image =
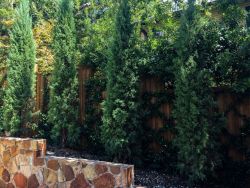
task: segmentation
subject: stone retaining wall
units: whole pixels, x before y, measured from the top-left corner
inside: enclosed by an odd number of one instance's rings
[[[0,188],[128,188],[133,186],[134,174],[134,167],[130,165],[109,163],[109,162],[94,161],[90,160],[69,158],[53,157],[46,157],[46,140],[42,139],[40,140],[30,139],[8,138],[0,137]]]

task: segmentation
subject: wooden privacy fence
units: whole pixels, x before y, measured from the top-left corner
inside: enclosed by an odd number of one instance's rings
[[[214,90],[215,96],[218,107],[220,113],[225,115],[226,128],[227,132],[226,133],[222,133],[221,138],[223,144],[227,147],[228,155],[231,159],[236,160],[246,160],[246,153],[239,148],[238,148],[233,144],[234,140],[239,139],[237,137],[241,136],[241,127],[242,129],[247,118],[250,123],[250,94],[242,98],[232,93],[227,89],[222,89],[218,88]],[[163,117],[157,116],[149,117],[145,126],[148,126],[154,130],[158,130],[162,128],[166,125],[165,119],[171,118],[171,114],[173,109],[173,103],[166,102],[160,105],[159,110],[165,116]],[[165,92],[167,96],[170,92],[166,90],[165,83],[156,77],[151,78],[145,78],[141,80],[141,93],[160,93]],[[172,140],[174,138],[174,134],[170,131],[165,131],[163,135],[164,139],[168,141]],[[244,142],[241,138],[240,141],[242,146],[250,148],[250,137],[244,139]],[[160,144],[156,142],[152,142],[152,149],[156,151],[160,149]],[[153,94],[149,99],[151,104],[154,104],[157,100]]]
[[[239,99],[236,94],[232,94],[230,91],[223,89],[216,89],[215,94],[217,101],[218,107],[220,112],[225,114],[226,118],[227,130],[228,135],[226,135],[222,135],[222,142],[228,145],[228,154],[232,159],[237,160],[243,160],[246,158],[244,153],[240,152],[234,145],[230,143],[228,136],[229,135],[236,136],[240,135],[240,130],[243,125],[244,119],[250,118],[250,97],[241,98]],[[85,86],[86,81],[94,74],[94,70],[90,67],[85,66],[81,66],[78,71],[79,81],[79,95],[80,107],[79,120],[82,124],[85,119],[86,91]],[[165,121],[171,118],[172,108],[173,110],[173,104],[170,102],[163,102],[158,109],[164,117],[161,117],[157,115],[147,118],[145,125],[157,131],[165,126]],[[141,80],[140,89],[141,96],[145,93],[166,93],[166,95],[173,92],[166,89],[165,84],[160,78],[154,77],[146,77]],[[43,75],[37,75],[36,94],[36,108],[42,110],[44,101],[44,93],[43,89],[45,84]],[[167,141],[171,141],[175,135],[170,131],[165,131],[161,136]],[[160,149],[160,144],[155,141],[149,147],[156,151]],[[147,102],[152,104],[156,103],[157,99],[157,95],[152,95]],[[248,147],[250,147],[250,138],[246,139],[248,140]]]
[[[85,119],[85,113],[86,95],[86,90],[84,86],[86,81],[87,80],[92,76],[94,71],[93,70],[91,67],[81,66],[80,66],[78,70],[79,86],[79,104],[80,102],[79,111],[79,119],[82,124]],[[36,72],[36,76],[35,93],[36,93],[35,97],[36,103],[35,107],[36,111],[41,111],[41,113],[44,109],[45,97],[45,88],[48,87],[49,77],[51,76],[45,75],[37,71]]]
[[[140,87],[140,93],[142,100],[149,100],[145,102],[148,105],[145,105],[144,109],[156,105],[158,109],[152,108],[155,110],[159,111],[159,113],[157,113],[162,115],[150,115],[144,118],[144,122],[145,122],[144,126],[146,126],[153,130],[158,131],[164,127],[167,123],[166,121],[170,119],[171,118],[172,108],[173,105],[172,102],[165,102],[161,103],[162,102],[160,98],[159,97],[160,94],[167,95],[171,95],[173,94],[173,90],[167,90],[165,86],[164,82],[162,82],[160,78],[156,77],[143,77],[145,78],[141,78]],[[165,130],[161,135],[166,141],[170,141],[174,138],[174,134],[170,131],[169,130]],[[161,146],[156,140],[149,144],[149,149],[153,150],[157,153],[160,149]],[[146,99],[142,96],[147,95]],[[156,104],[160,102],[161,106]]]
[[[235,160],[245,160],[247,155],[246,155],[245,151],[241,149],[243,147],[250,148],[250,137],[246,135],[247,137],[241,133],[241,129],[247,126],[250,126],[250,99],[249,95],[245,97],[241,97],[236,94],[233,94],[229,92],[231,91],[220,89],[216,89],[215,93],[217,97],[217,101],[218,107],[220,112],[225,114],[226,120],[226,124],[227,132],[222,135],[222,144],[227,145],[228,153],[229,157]],[[240,148],[235,145],[234,142],[240,142],[237,144],[240,144]],[[248,125],[245,125],[246,121],[248,121]]]

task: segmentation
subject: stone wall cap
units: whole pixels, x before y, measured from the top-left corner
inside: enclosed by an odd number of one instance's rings
[[[89,165],[94,165],[98,164],[103,165],[108,165],[112,166],[119,167],[127,168],[134,167],[134,165],[119,163],[108,162],[104,161],[92,160],[81,158],[73,158],[67,157],[51,156],[46,156],[46,161],[51,160],[58,160],[58,162],[63,161],[70,163],[75,162],[83,162]]]
[[[116,163],[103,161],[93,160],[80,158],[68,157],[64,157],[56,156],[48,155],[50,156],[45,156],[45,159],[46,161],[51,160],[58,160],[58,162],[64,161],[68,163],[79,162],[83,162],[89,165],[97,165],[95,164],[104,165],[108,165],[125,168],[134,168],[134,165],[125,164],[121,163]],[[39,142],[46,142],[46,139],[39,139],[27,138],[9,137],[0,137],[0,141],[7,140],[20,142],[24,141]]]
[[[11,137],[0,137],[0,140],[4,140],[2,139],[6,140],[10,140],[23,141],[28,141],[26,140],[31,141],[44,141],[47,139],[40,139],[26,138]]]

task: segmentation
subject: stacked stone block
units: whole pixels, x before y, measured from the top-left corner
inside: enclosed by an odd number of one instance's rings
[[[119,164],[81,159],[45,156],[46,152],[46,140],[42,139],[41,140],[13,138],[0,138],[0,188],[128,188],[133,187],[134,175],[134,167],[131,165]]]

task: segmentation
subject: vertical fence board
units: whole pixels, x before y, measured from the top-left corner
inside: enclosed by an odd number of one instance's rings
[[[83,123],[85,119],[86,99],[86,91],[85,84],[88,79],[93,75],[93,69],[91,67],[85,66],[80,66],[78,71],[79,85],[79,99],[80,105],[79,116],[80,123]]]
[[[40,73],[36,73],[36,91],[35,102],[36,100],[35,109],[37,111],[42,111],[43,109],[43,105],[44,103],[43,99],[44,99],[43,95],[44,96],[43,94],[44,90],[43,92],[44,88],[44,78],[42,74]]]

